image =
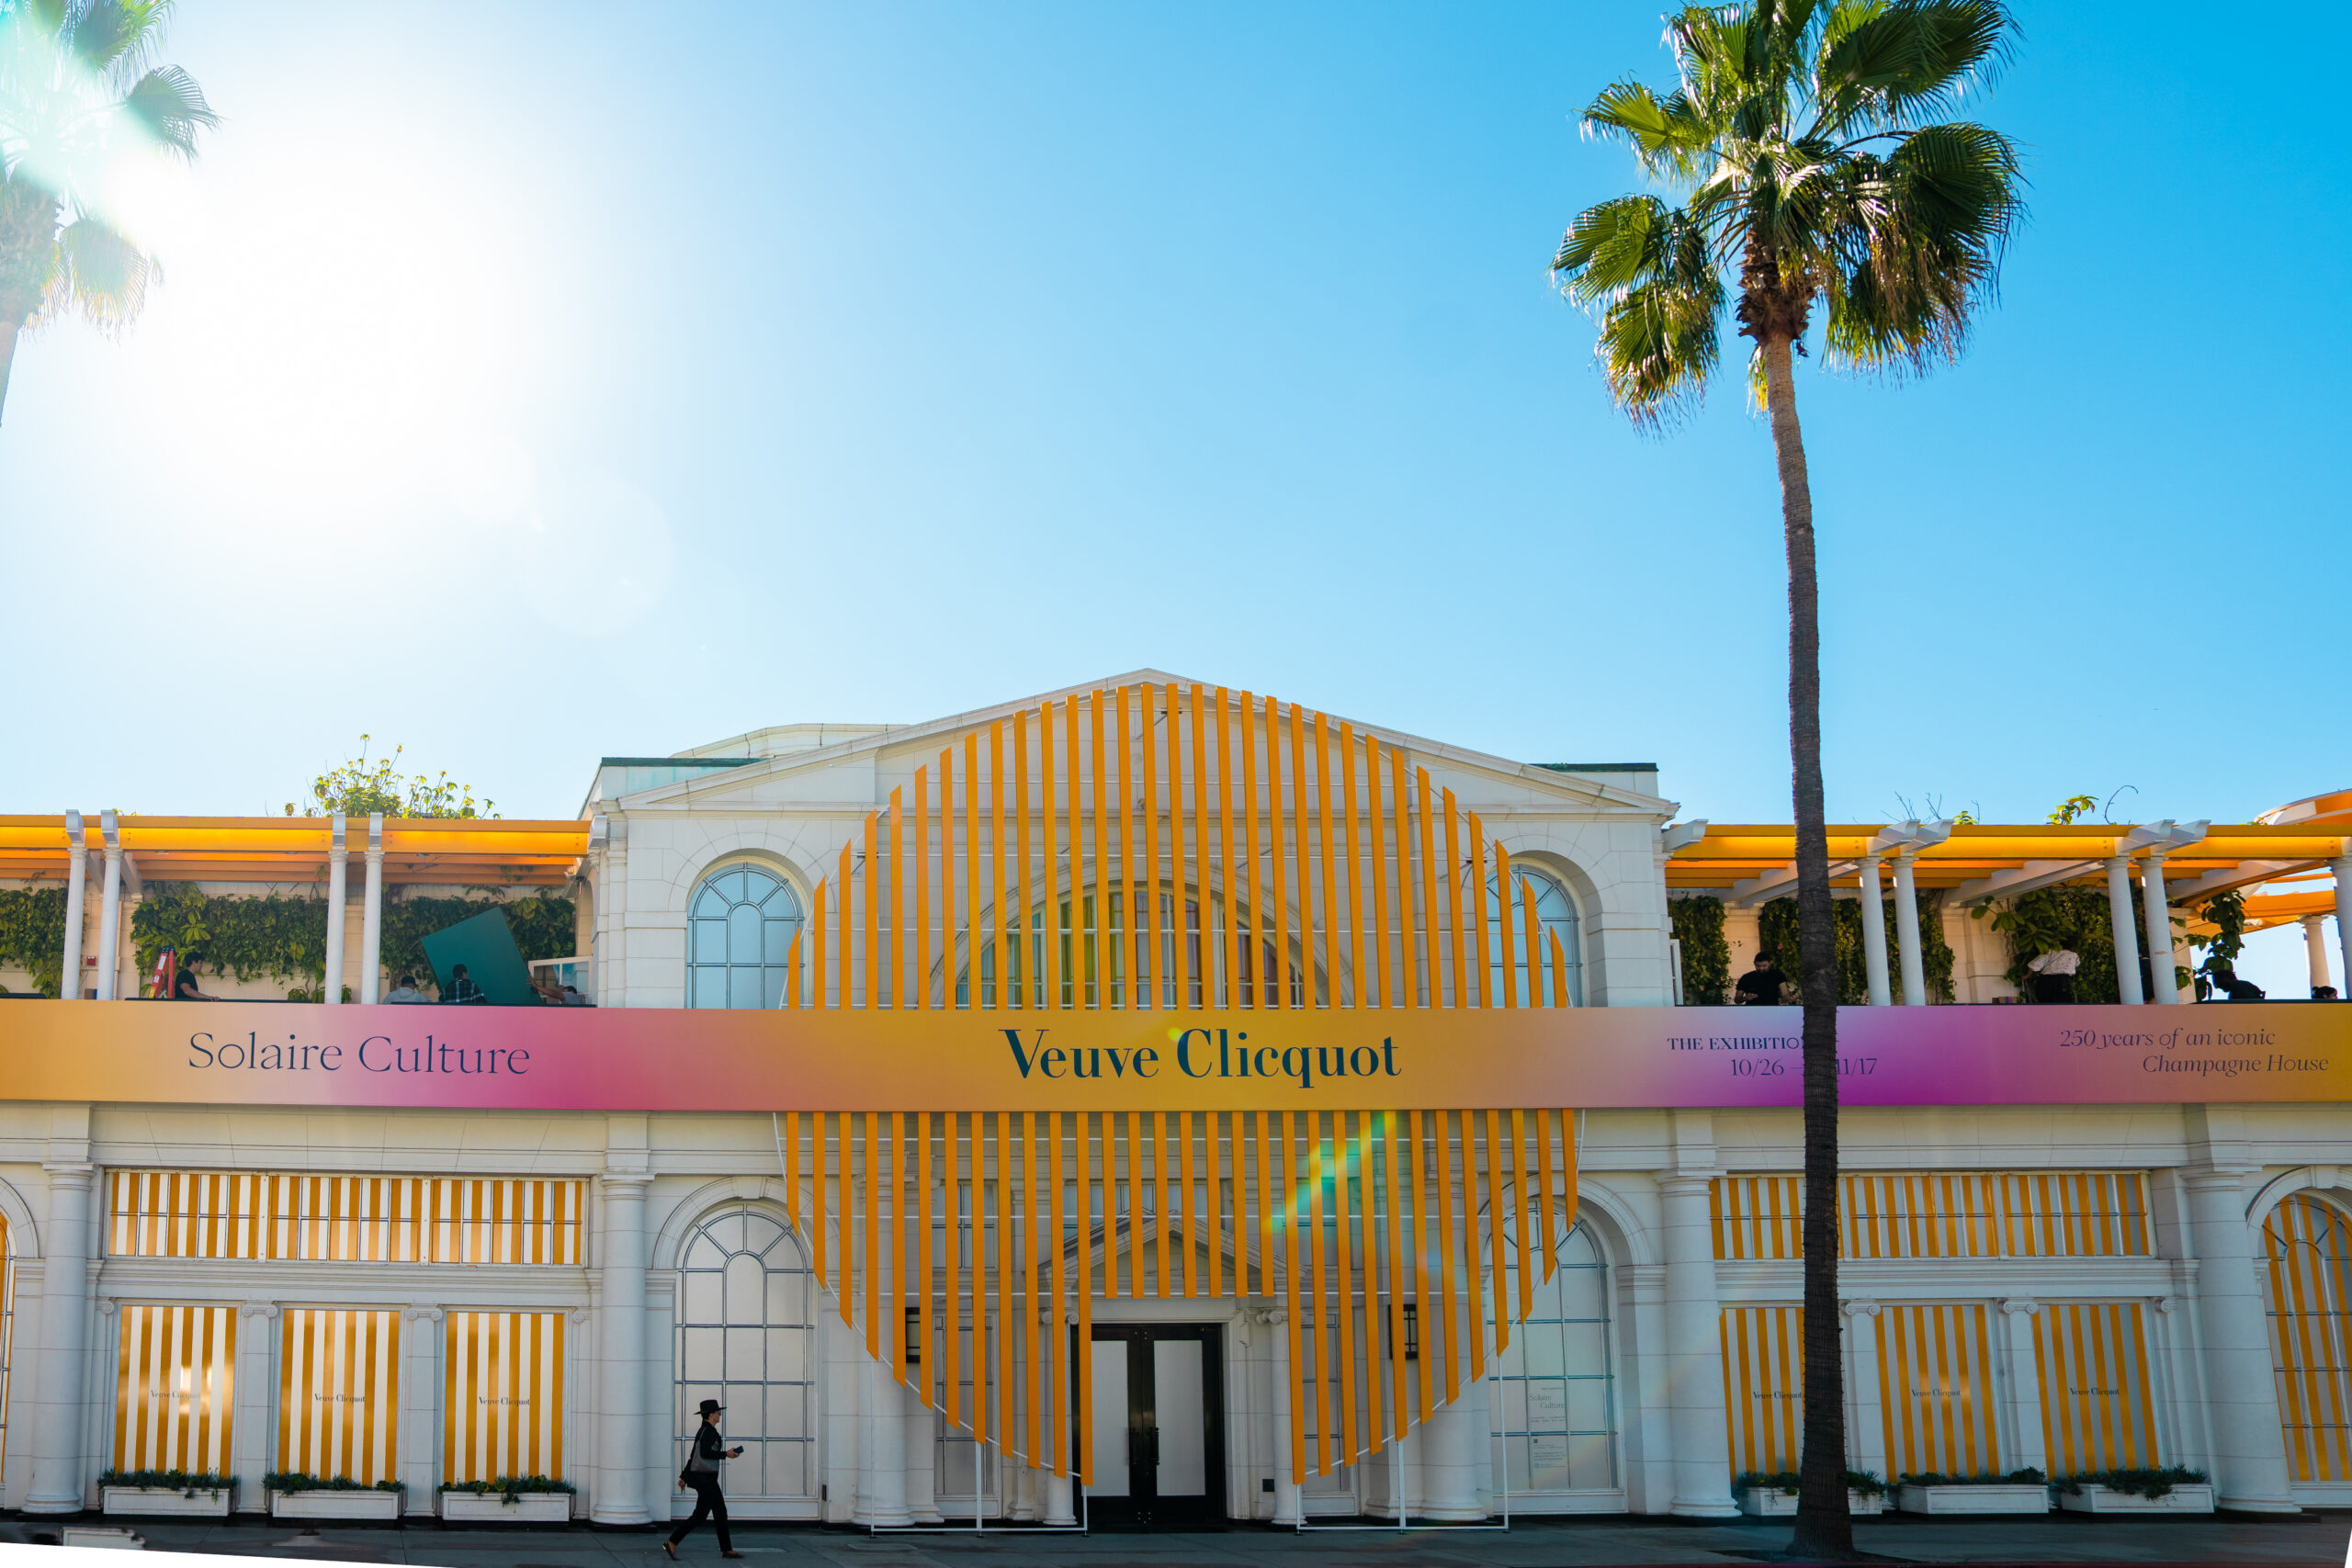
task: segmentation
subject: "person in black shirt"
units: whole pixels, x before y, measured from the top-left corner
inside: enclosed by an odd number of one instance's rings
[[[445,1002],[475,1005],[487,1005],[488,998],[480,986],[469,978],[467,965],[460,964],[453,966],[451,987],[440,998]]]
[[[1777,966],[1777,953],[1772,950],[1758,950],[1752,970],[1739,978],[1736,987],[1736,1002],[1740,1005],[1780,1005],[1782,987],[1787,984],[1787,977]]]
[[[175,970],[172,996],[175,1000],[213,1000],[217,998],[201,992],[196,976],[191,968],[181,967]]]
[[[707,1516],[714,1523],[722,1558],[741,1557],[731,1546],[728,1515],[720,1487],[719,1467],[726,1459],[741,1456],[744,1451],[742,1445],[725,1450],[717,1419],[724,1408],[717,1399],[705,1398],[698,1406],[703,1422],[695,1436],[690,1455],[678,1478],[681,1489],[691,1485],[697,1497],[690,1517],[677,1527],[664,1543],[665,1553],[673,1560],[678,1560],[677,1547]]]

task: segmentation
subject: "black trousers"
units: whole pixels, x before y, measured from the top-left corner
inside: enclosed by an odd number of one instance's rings
[[[2034,976],[2034,987],[2037,1002],[2043,1004],[2071,1004],[2075,1000],[2075,976],[2042,974]]]
[[[708,1517],[715,1525],[718,1541],[722,1551],[732,1550],[728,1514],[718,1476],[693,1476],[692,1482],[696,1496],[695,1507],[689,1517],[675,1528],[669,1539],[673,1544],[681,1542]]]

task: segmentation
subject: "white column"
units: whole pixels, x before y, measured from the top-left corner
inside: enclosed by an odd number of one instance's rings
[[[646,1190],[651,1178],[640,1173],[606,1171],[603,1178],[603,1262],[600,1273],[598,1309],[602,1317],[596,1340],[602,1362],[598,1481],[591,1516],[595,1524],[639,1524],[650,1521],[645,1493],[647,1243],[643,1224]],[[373,855],[369,881],[374,884]]]
[[[364,1004],[375,1004],[379,998],[382,878],[382,815],[374,813],[370,818],[367,848],[360,979],[358,1000]]]
[[[2152,852],[2143,863],[2144,918],[2153,1003],[2177,1005],[2181,1001],[2175,976],[2174,945],[2163,867],[2164,851]]]
[[[1300,1487],[1292,1469],[1294,1405],[1296,1393],[1288,1348],[1287,1313],[1277,1310],[1267,1314],[1272,1350],[1275,1495],[1274,1524],[1296,1524],[1301,1518]]]
[[[2139,1005],[2144,1002],[2138,967],[2139,952],[2129,874],[2129,856],[2115,855],[2106,858],[2109,897],[2120,998],[2123,1004]]]
[[[343,997],[347,868],[346,820],[340,809],[332,816],[324,973],[322,996],[328,1005],[341,1004]]]
[[[87,1163],[44,1163],[49,1190],[40,1345],[31,1360],[39,1369],[39,1383],[31,1411],[33,1473],[23,1511],[28,1514],[71,1514],[84,1507],[83,1438],[91,1292],[89,1220],[95,1169]]]
[[[1670,1437],[1675,1481],[1669,1513],[1681,1517],[1728,1518],[1739,1513],[1729,1494],[1730,1471],[1721,1344],[1722,1330],[1710,1213],[1710,1179],[1701,1174],[1669,1174],[1659,1177],[1666,1271],[1666,1355],[1675,1371],[1670,1408]]]
[[[903,1392],[887,1364],[869,1356],[863,1366],[863,1417],[860,1424],[863,1437],[856,1522],[870,1527],[901,1527],[913,1522],[907,1503],[906,1468],[907,1450],[903,1411]],[[1012,1504],[1011,1476],[1002,1474],[1008,1461],[1001,1462],[1001,1489],[1007,1494],[1003,1505],[1009,1512]]]
[[[1431,1412],[1430,1419],[1420,1427],[1419,1488],[1414,1518],[1431,1522],[1465,1522],[1487,1518],[1490,1505],[1480,1495],[1487,1468],[1491,1425],[1487,1404],[1487,1382],[1468,1383],[1457,1399]]]
[[[936,1417],[933,1411],[923,1404],[916,1388],[907,1387],[901,1390],[907,1507],[910,1518],[917,1524],[938,1524],[944,1520],[936,1506]],[[1070,1482],[1065,1477],[1049,1485],[1049,1523],[1069,1524],[1071,1501]],[[1054,1513],[1052,1484],[1059,1484],[1057,1513]],[[922,1368],[910,1368],[918,1377],[926,1375]]]
[[[2352,1000],[2352,854],[2331,862],[2335,881],[2334,899],[2339,948],[2340,971],[2345,983],[2338,992],[2340,999]]]
[[[2040,1392],[2040,1371],[2031,1322],[2041,1304],[2030,1298],[2006,1298],[1999,1303],[2006,1325],[2005,1347],[2010,1427],[2000,1441],[2017,1456],[2017,1463],[2008,1468],[2047,1469]]]
[[[81,813],[70,810],[65,814],[69,852],[68,876],[60,995],[62,999],[82,999],[83,951],[85,943],[84,913],[86,882],[87,843]]]
[[[1913,865],[1915,852],[1905,848],[1896,852],[1894,875],[1897,931],[1904,1006],[1924,1006],[1928,1003]]]
[[[232,1429],[232,1472],[238,1478],[237,1512],[266,1514],[270,1505],[264,1476],[276,1466],[270,1442],[274,1433],[268,1419],[271,1393],[277,1384],[270,1369],[280,1310],[275,1303],[249,1300],[241,1304],[234,1369],[234,1423]]]
[[[116,814],[110,809],[101,813],[104,863],[98,961],[96,980],[96,999],[103,1001],[117,998],[119,964],[119,955],[122,854]]]
[[[1868,988],[1868,1005],[1883,1008],[1892,1002],[1884,921],[1883,894],[1881,872],[1882,855],[1874,853],[1864,856],[1861,878],[1862,931]]]
[[[2190,1242],[2199,1263],[2197,1290],[2203,1337],[2202,1353],[2219,1506],[2255,1512],[2289,1513],[2298,1511],[2291,1496],[2272,1367],[2266,1309],[2256,1279],[2242,1176],[2235,1170],[2205,1169],[2188,1174]]]
[[[1845,1322],[1844,1346],[1849,1397],[1849,1447],[1856,1468],[1892,1481],[1888,1472],[1879,1382],[1880,1356],[1877,1331],[1880,1303],[1865,1298],[1856,1298],[1840,1304]]]
[[[2324,916],[2314,914],[2302,917],[2300,922],[2304,934],[2309,987],[2315,994],[2320,987],[2331,985],[2329,964],[2324,934]]]

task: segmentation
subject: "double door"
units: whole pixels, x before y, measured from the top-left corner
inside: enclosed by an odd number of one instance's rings
[[[1181,1529],[1214,1524],[1225,1518],[1220,1326],[1214,1325],[1094,1325],[1089,1351],[1094,1483],[1087,1491],[1088,1520],[1095,1528]]]

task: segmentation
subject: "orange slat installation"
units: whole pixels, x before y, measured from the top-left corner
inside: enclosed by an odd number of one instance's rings
[[[790,1219],[842,1314],[948,1423],[1027,1463],[1082,1478],[1092,1454],[1087,1364],[1055,1325],[1074,1322],[1086,1341],[1095,1297],[1264,1297],[1286,1305],[1299,1474],[1327,1474],[1397,1438],[1487,1373],[1577,1217],[1575,1122],[1562,1109],[1511,1106],[1468,1111],[969,1112],[785,1114],[778,1131]],[[1149,684],[1077,693],[996,719],[944,750],[859,828],[834,876],[813,891],[808,946],[792,948],[786,1008],[1167,1010],[1566,1006],[1567,954],[1542,925],[1504,845],[1382,736],[1247,692]],[[1378,1070],[1363,1046],[1337,1077]]]

